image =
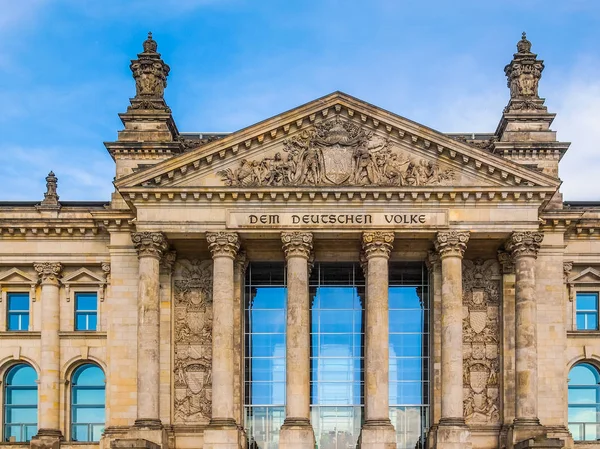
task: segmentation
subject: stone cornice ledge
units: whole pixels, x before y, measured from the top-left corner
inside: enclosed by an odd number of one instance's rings
[[[89,331],[60,331],[59,334],[60,339],[91,339],[106,340],[107,336],[107,332]]]
[[[0,338],[5,339],[14,339],[18,340],[25,339],[41,339],[41,332],[37,331],[2,331],[0,334]]]

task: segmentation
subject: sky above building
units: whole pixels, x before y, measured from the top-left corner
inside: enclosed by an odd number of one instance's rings
[[[337,89],[442,132],[494,132],[509,97],[503,68],[511,59],[522,31],[526,31],[533,49],[546,64],[539,90],[550,111],[558,114],[552,127],[560,140],[573,142],[561,165],[562,191],[566,200],[600,200],[600,2],[596,0],[460,0],[448,1],[360,0],[251,1],[229,0],[0,0],[0,200],[42,200],[47,172],[53,170],[58,175],[60,200],[108,200],[113,189],[114,165],[102,142],[115,140],[122,125],[117,114],[125,111],[136,90],[128,64],[141,50],[148,31],[152,31],[160,53],[171,69],[165,96],[180,132],[235,131],[324,95]]]

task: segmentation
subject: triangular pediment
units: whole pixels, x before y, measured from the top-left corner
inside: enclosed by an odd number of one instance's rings
[[[337,92],[234,133],[184,154],[162,162],[153,167],[117,180],[116,187],[123,193],[143,190],[151,192],[155,189],[176,191],[213,188],[246,189],[313,188],[318,187],[331,189],[347,187],[408,188],[472,187],[512,189],[537,188],[551,192],[559,186],[559,180],[451,138],[441,133],[342,93]]]
[[[107,282],[104,278],[96,274],[90,270],[86,268],[81,268],[63,277],[62,281],[64,285],[65,284],[101,284]]]
[[[0,273],[0,284],[33,284],[37,283],[37,276],[32,276],[17,268],[12,268],[4,272]]]
[[[597,270],[591,267],[588,267],[575,276],[569,279],[569,282],[574,283],[600,283],[600,271]]]

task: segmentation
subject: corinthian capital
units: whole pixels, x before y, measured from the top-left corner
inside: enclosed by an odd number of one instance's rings
[[[537,255],[544,237],[543,233],[539,232],[526,231],[524,232],[513,232],[505,244],[506,251],[507,251],[515,258],[528,256],[533,257],[537,257]]]
[[[43,284],[57,284],[62,276],[63,264],[56,262],[45,262],[41,263],[34,263],[34,269],[37,273],[40,281]]]
[[[165,235],[161,232],[133,232],[131,236],[134,246],[138,253],[138,257],[154,257],[160,259],[169,246]]]
[[[434,242],[435,248],[441,258],[450,257],[458,257],[463,258],[466,247],[470,237],[470,233],[467,231],[448,231],[446,232],[438,232]]]
[[[309,232],[282,232],[281,238],[286,259],[293,257],[302,257],[309,261],[313,247],[313,235]]]
[[[362,247],[367,260],[373,257],[384,257],[389,258],[393,246],[394,238],[394,232],[374,231],[372,232],[363,232],[362,239]]]
[[[220,257],[228,257],[234,260],[240,247],[239,238],[238,233],[233,233],[218,231],[220,232],[207,232],[206,236],[209,246],[213,258]]]

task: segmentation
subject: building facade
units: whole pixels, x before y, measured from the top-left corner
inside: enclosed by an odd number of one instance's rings
[[[56,176],[50,172],[42,202],[0,203],[0,352],[2,447],[28,443],[33,448],[336,448],[499,448],[596,446],[600,416],[600,332],[597,324],[600,283],[600,203],[564,202],[560,193],[559,164],[570,143],[558,141],[550,127],[554,117],[537,93],[544,65],[524,35],[505,70],[511,95],[495,133],[443,134],[340,92],[336,92],[232,134],[179,133],[163,94],[169,70],[150,35],[131,66],[137,93],[124,114],[117,140],[105,144],[116,166],[115,190],[109,202],[60,202]]]

